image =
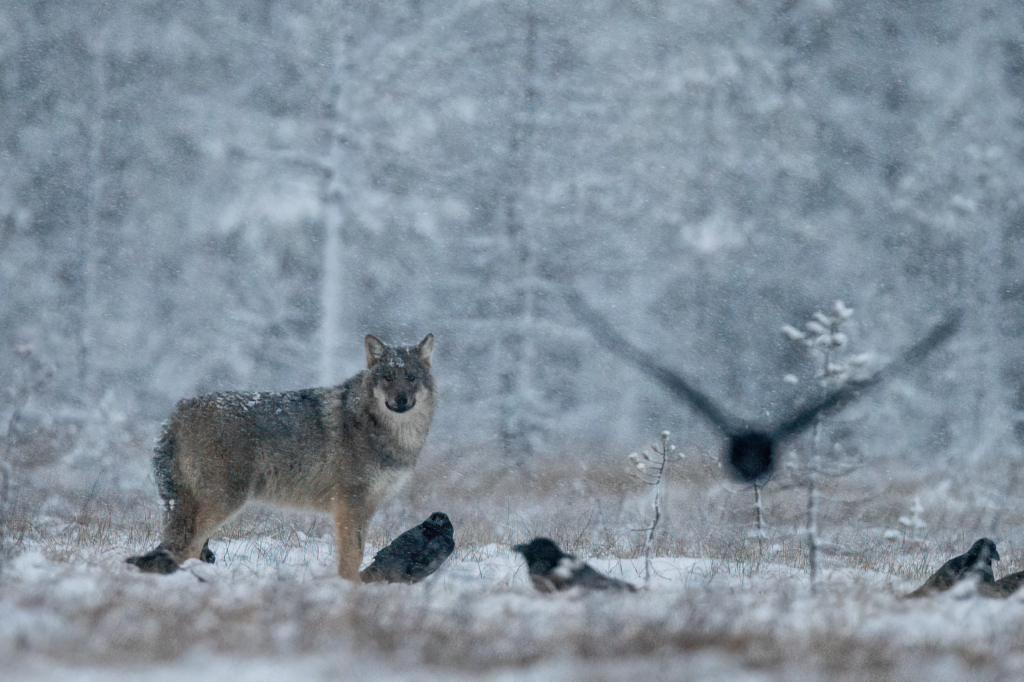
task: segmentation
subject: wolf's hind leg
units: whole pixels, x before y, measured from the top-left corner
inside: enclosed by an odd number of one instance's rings
[[[175,557],[179,563],[188,558],[197,558],[203,562],[213,564],[216,558],[214,553],[209,547],[209,536],[244,504],[244,499],[231,501],[220,499],[207,499],[196,505],[179,519],[172,519],[165,532],[165,543],[174,537],[174,547],[179,550]]]

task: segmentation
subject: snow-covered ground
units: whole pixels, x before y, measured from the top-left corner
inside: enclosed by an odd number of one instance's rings
[[[978,598],[969,585],[933,599],[903,601],[898,596],[913,586],[879,573],[849,569],[826,572],[815,594],[810,591],[805,572],[778,565],[751,566],[684,557],[658,558],[648,588],[636,594],[539,594],[530,585],[522,559],[503,544],[460,547],[439,572],[419,585],[353,585],[336,577],[330,537],[309,537],[300,531],[283,540],[268,536],[217,542],[218,564],[189,563],[173,576],[144,575],[122,562],[131,539],[87,546],[70,552],[32,542],[4,566],[0,582],[0,658],[3,680],[179,679],[300,680],[611,680],[641,678],[648,680],[871,680],[1010,679],[1024,666],[1024,594],[1003,601]],[[593,566],[642,587],[643,561],[593,557]]]

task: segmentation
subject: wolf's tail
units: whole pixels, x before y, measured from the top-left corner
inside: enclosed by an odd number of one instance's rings
[[[160,497],[164,502],[168,512],[179,494],[179,489],[177,473],[177,464],[175,460],[176,448],[175,430],[170,421],[164,423],[154,453],[153,461],[154,473]]]

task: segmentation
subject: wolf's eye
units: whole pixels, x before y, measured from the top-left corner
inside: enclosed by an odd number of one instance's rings
[[[411,383],[415,382],[416,376],[407,372],[406,377],[405,377],[407,381]]]
[[[389,383],[394,381],[396,377],[394,373],[385,373],[384,376],[385,381],[389,382]]]

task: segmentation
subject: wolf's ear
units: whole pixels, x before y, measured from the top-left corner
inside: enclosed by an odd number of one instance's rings
[[[368,369],[381,360],[386,350],[386,345],[374,336],[369,333],[365,338],[365,345]]]
[[[429,367],[430,365],[430,361],[433,348],[433,341],[434,339],[433,334],[428,334],[421,342],[418,347],[421,361]]]

